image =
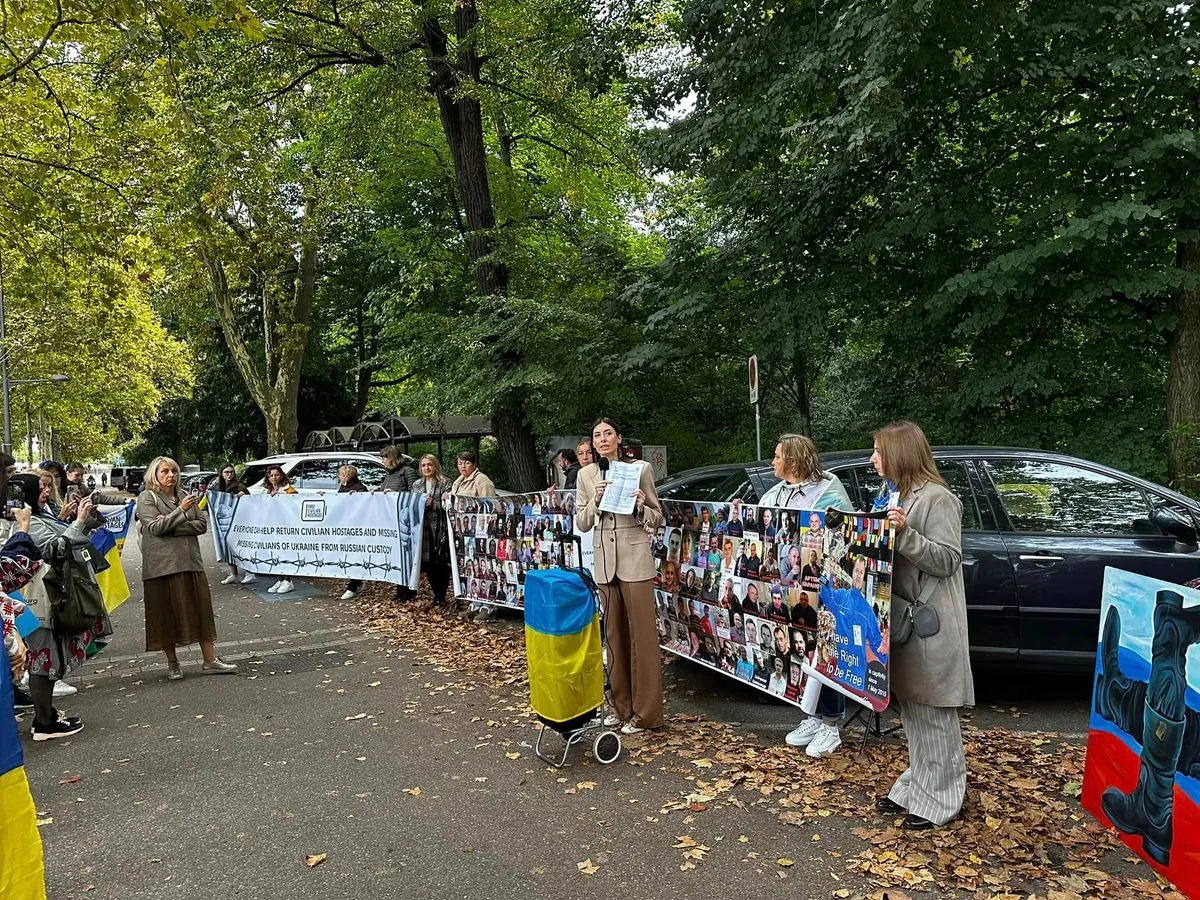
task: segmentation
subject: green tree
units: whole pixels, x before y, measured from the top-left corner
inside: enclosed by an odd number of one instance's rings
[[[727,276],[714,284],[745,283],[759,318],[804,335],[812,372],[837,370],[880,415],[914,414],[940,439],[1036,442],[1083,451],[1154,474],[1156,454],[1168,449],[1173,478],[1187,474],[1197,409],[1196,274],[1194,267],[1196,50],[1189,9],[1152,4],[976,4],[969,16],[952,3],[684,3],[679,33],[690,55],[672,96],[695,95],[695,108],[666,132],[659,159],[681,174],[698,175],[714,224],[700,233]],[[817,394],[836,389],[816,377]]]

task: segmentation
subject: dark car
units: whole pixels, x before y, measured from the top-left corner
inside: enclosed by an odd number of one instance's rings
[[[128,467],[118,466],[112,468],[111,487],[134,494],[140,493],[144,485],[145,467]]]
[[[1092,462],[1052,452],[998,447],[942,447],[933,449],[939,471],[963,504],[963,568],[973,660],[981,662],[1021,663],[1022,667],[1092,669],[1099,637],[1099,614],[1104,567],[1113,566],[1178,584],[1200,577],[1197,533],[1200,528],[1200,502],[1144,479]],[[768,460],[745,464],[716,465],[689,470],[664,480],[657,488],[662,499],[723,502],[739,499],[754,504],[777,479]],[[856,508],[868,509],[881,481],[869,462],[871,450],[824,453],[821,466],[839,476]]]

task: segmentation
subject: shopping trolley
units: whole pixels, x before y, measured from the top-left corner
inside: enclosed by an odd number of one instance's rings
[[[535,747],[536,756],[554,767],[562,768],[573,745],[591,738],[593,757],[606,766],[618,760],[622,747],[620,735],[604,727],[599,717],[607,688],[602,649],[603,628],[598,591],[589,573],[581,569],[554,568],[528,571],[525,584],[525,632],[531,704],[542,724]],[[561,755],[554,759],[542,750],[548,729],[557,733],[563,740]]]

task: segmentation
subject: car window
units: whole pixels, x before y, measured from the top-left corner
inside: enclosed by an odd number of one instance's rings
[[[712,500],[717,501],[731,501],[737,499],[747,503],[757,503],[758,496],[744,470],[739,470],[732,474],[723,482],[714,488]]]
[[[985,461],[985,465],[1015,531],[1108,534],[1128,534],[1144,530],[1149,511],[1145,496],[1137,485],[1073,465],[1045,461],[1004,459]]]
[[[701,502],[724,500],[728,498],[716,496],[715,489],[720,487],[732,477],[729,472],[719,472],[704,475],[679,483],[669,488],[658,490],[660,499],[687,500]],[[740,470],[734,474],[744,478],[744,473]]]
[[[386,474],[386,470],[381,462],[370,460],[355,460],[346,461],[357,469],[359,479],[369,490],[375,490],[380,487]]]
[[[289,480],[296,489],[314,490],[335,490],[339,487],[338,472],[341,462],[338,458],[320,458],[316,459],[304,459],[297,462],[288,474]]]
[[[939,473],[945,480],[948,487],[962,503],[962,530],[978,530],[980,526],[980,517],[967,471],[962,462],[951,460],[936,460],[936,465]],[[869,510],[882,485],[882,479],[871,465],[865,465],[849,470],[841,470],[839,474],[857,510]],[[853,479],[846,476],[851,472],[855,475]]]
[[[261,482],[265,475],[267,466],[264,464],[252,464],[244,467],[241,473],[241,483],[246,487],[250,487]]]

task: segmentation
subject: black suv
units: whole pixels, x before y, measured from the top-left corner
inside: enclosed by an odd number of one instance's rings
[[[1099,637],[1099,614],[1104,568],[1109,565],[1179,584],[1200,577],[1197,531],[1200,527],[1200,502],[1154,483],[1099,464],[1052,452],[996,447],[940,447],[933,450],[939,471],[963,504],[963,567],[973,659],[979,662],[1020,662],[1025,667],[1092,669]],[[689,470],[664,480],[657,488],[662,499],[714,502],[742,501],[754,504],[776,480],[769,460],[744,464],[715,465]],[[871,450],[822,454],[822,467],[840,477],[856,509],[868,509],[881,481],[869,462]]]

